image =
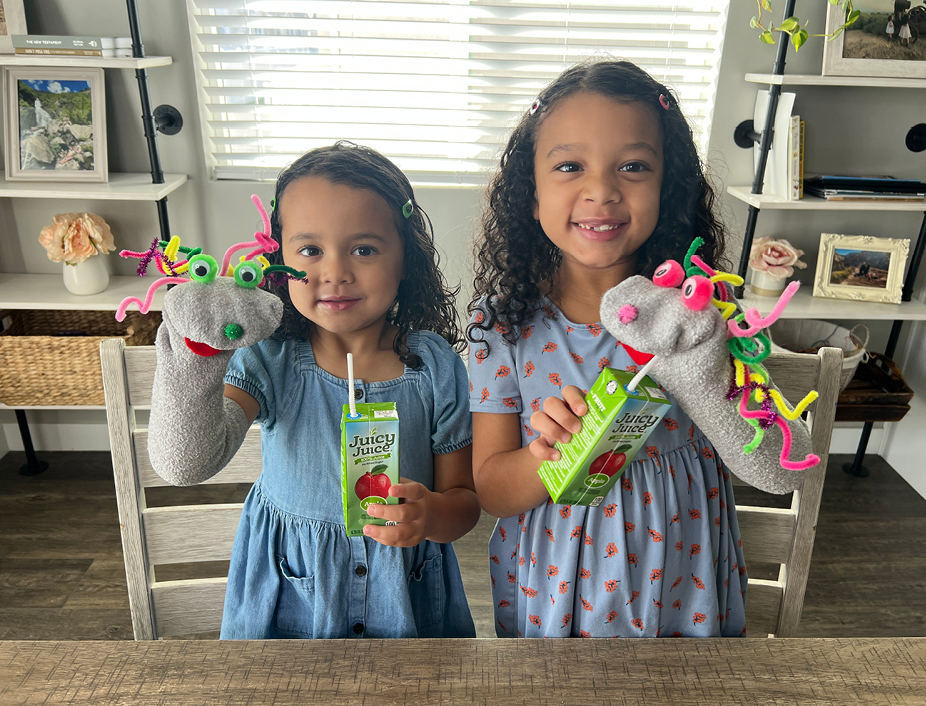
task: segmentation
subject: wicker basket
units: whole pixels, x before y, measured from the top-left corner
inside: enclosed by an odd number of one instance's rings
[[[9,406],[57,405],[104,405],[99,346],[102,339],[120,337],[129,345],[153,345],[161,317],[159,311],[146,315],[130,310],[123,322],[117,322],[112,311],[22,310],[0,312],[0,317],[7,318],[13,323],[0,334],[0,402]]]

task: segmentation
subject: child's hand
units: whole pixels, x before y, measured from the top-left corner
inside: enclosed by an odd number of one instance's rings
[[[391,486],[389,493],[390,497],[398,497],[404,501],[397,505],[374,504],[367,507],[367,513],[371,516],[399,523],[388,526],[366,525],[363,533],[385,546],[408,547],[416,546],[430,535],[432,527],[431,512],[433,492],[420,483],[402,477],[399,484]]]
[[[558,461],[561,453],[553,447],[556,441],[568,443],[574,434],[581,430],[582,424],[579,417],[584,416],[588,410],[582,391],[576,386],[568,385],[563,388],[561,397],[548,397],[544,402],[542,411],[535,412],[531,417],[531,426],[540,436],[529,445],[531,454],[541,460]]]

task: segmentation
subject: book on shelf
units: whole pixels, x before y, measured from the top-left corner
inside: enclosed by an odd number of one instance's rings
[[[799,200],[801,197],[802,186],[801,181],[802,174],[801,169],[801,128],[802,122],[798,115],[792,115],[790,120],[788,145],[789,149],[788,177],[789,187],[788,200]]]
[[[780,94],[774,122],[772,143],[767,158],[763,184],[763,193],[776,196],[788,200],[794,200],[791,175],[796,172],[791,165],[792,117],[795,97],[794,93],[784,92]],[[769,90],[758,90],[756,98],[753,123],[756,131],[761,132],[764,128],[769,98]],[[760,144],[755,144],[754,149],[754,170],[757,171],[761,153]],[[798,143],[799,134],[792,140]],[[799,120],[796,128],[799,133]]]
[[[822,175],[808,178],[805,182],[805,188],[808,194],[829,200],[852,201],[889,201],[922,202],[926,197],[926,183],[914,180],[900,179],[884,176],[856,176]]]
[[[32,55],[112,58],[132,56],[131,42],[130,38],[96,37],[48,35],[14,35],[10,38],[16,55]]]
[[[799,167],[799,193],[798,198],[802,199],[804,195],[804,168],[805,146],[806,133],[804,120],[800,120],[799,130],[800,134]]]

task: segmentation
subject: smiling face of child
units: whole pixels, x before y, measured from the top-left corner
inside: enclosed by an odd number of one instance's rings
[[[307,283],[294,280],[289,283],[290,298],[296,309],[320,328],[336,334],[351,334],[368,330],[378,335],[382,330],[387,314],[395,299],[404,273],[404,254],[402,238],[397,229],[393,212],[384,199],[373,191],[330,182],[323,177],[309,176],[294,182],[287,187],[278,205],[282,228],[282,251],[284,264],[306,272]]]
[[[580,92],[572,95],[555,104],[538,129],[535,146],[535,199],[533,212],[547,236],[562,252],[564,265],[595,270],[635,264],[635,253],[653,232],[658,222],[664,163],[662,135],[655,109],[638,102],[624,103],[597,93]]]

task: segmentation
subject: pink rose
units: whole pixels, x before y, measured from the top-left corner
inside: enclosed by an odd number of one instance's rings
[[[46,249],[49,259],[55,262],[63,261],[70,264],[77,264],[98,253],[105,254],[116,249],[109,225],[97,215],[88,213],[67,213],[54,216],[52,224],[42,229],[38,240]]]
[[[788,241],[781,239],[773,239],[767,235],[753,241],[750,256],[749,266],[755,270],[764,272],[777,279],[787,278],[793,275],[793,267],[806,268],[806,264],[798,259],[804,252],[793,247]]]

